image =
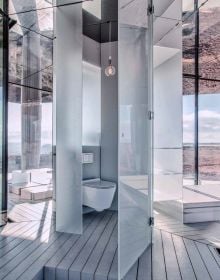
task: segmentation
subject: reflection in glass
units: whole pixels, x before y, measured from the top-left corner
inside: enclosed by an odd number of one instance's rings
[[[52,58],[53,40],[49,39],[34,32],[23,29],[18,30],[18,26],[17,24],[10,30],[9,43],[9,82],[34,87],[34,88],[52,91]]]
[[[27,102],[23,102],[21,98],[22,93],[25,88],[18,85],[11,85],[9,88],[9,101],[8,108],[9,112],[8,123],[8,161],[9,159],[8,168],[10,174],[13,170],[43,168],[52,168],[52,101],[50,97],[48,100],[48,93],[37,90],[35,90],[41,101],[37,102],[37,101],[28,100]]]
[[[4,72],[5,74],[4,68],[5,66],[3,62],[3,52],[5,47],[4,42],[4,38],[5,32],[3,31],[4,29],[4,20],[5,19],[0,16],[0,226],[4,225],[6,223],[7,213],[6,214],[7,206],[7,196],[6,192],[7,190],[4,177],[5,163],[5,127],[4,123],[5,119],[5,94],[6,92],[4,80],[5,80]],[[0,4],[0,8],[3,8],[3,1],[1,1]]]
[[[182,36],[183,43],[182,41],[183,47],[183,73],[186,74],[195,74],[195,15],[196,17],[195,13],[193,13],[189,15],[191,16],[186,17],[184,21],[183,22],[183,27],[182,31],[183,37]]]
[[[88,63],[83,62],[83,125],[82,123],[83,130],[82,137],[83,137],[82,141],[84,146],[100,146],[101,128],[101,68]]]
[[[22,13],[29,12],[33,10],[37,10],[44,9],[52,7],[53,0],[46,1],[42,0],[9,0],[9,14],[10,16],[15,14],[16,13]]]
[[[220,119],[220,83],[210,82],[206,83],[204,88],[203,84],[201,80],[200,84],[199,107],[199,174],[201,182],[214,181],[220,181]],[[216,90],[213,92],[213,88]]]
[[[219,79],[220,75],[220,16],[220,1],[210,0],[203,6],[199,10],[199,18],[200,22],[199,27],[199,75],[204,78],[215,79]]]
[[[188,79],[184,78],[183,81],[183,173],[184,185],[187,185],[194,184],[195,168],[195,80],[193,79]]]
[[[40,1],[32,0],[9,0],[9,10],[10,18],[16,20],[17,24],[17,29],[22,29],[31,30],[37,33],[39,33],[46,37],[53,38],[53,9],[51,4],[49,1],[39,0]],[[23,2],[23,5],[20,3]]]
[[[151,215],[151,207],[150,186],[148,186],[149,178],[148,173],[150,160],[148,151],[149,139],[147,114],[150,109],[148,106],[148,96],[149,98],[148,85],[152,83],[148,78],[148,71],[152,71],[149,66],[149,46],[148,37],[150,28],[147,28],[147,16],[146,9],[147,1],[119,1],[119,46],[118,50],[119,62],[119,93],[119,170],[119,250],[120,276],[123,277],[128,270],[151,243],[151,227],[145,222]]]
[[[36,170],[47,170],[52,168],[52,88],[53,78],[52,74],[53,34],[53,11],[51,1],[38,1],[32,0],[28,1],[9,0],[9,8],[10,17],[16,20],[16,24],[10,29],[9,36],[9,101],[8,106],[9,110],[8,127],[8,144],[9,148],[8,161],[8,170],[9,174],[16,170],[21,170],[25,173],[29,169],[34,175]],[[44,175],[38,173],[37,183],[51,184],[51,174],[46,172]]]

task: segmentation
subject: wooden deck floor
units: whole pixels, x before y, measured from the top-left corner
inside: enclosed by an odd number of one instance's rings
[[[85,215],[84,220],[84,232],[82,236],[55,232],[54,219],[52,212],[52,202],[48,201],[37,203],[30,203],[18,200],[13,196],[10,202],[10,217],[13,222],[0,230],[0,279],[13,280],[17,279],[28,280],[64,280],[114,280],[118,279],[117,232],[117,213],[110,211]],[[204,223],[184,225],[158,212],[156,218],[156,224],[154,229],[152,253],[149,249],[143,254],[131,269],[124,279],[125,280],[220,280],[220,257],[214,246],[220,246],[220,223]]]
[[[17,279],[23,280],[64,279],[82,280],[95,279],[100,280],[104,279],[113,280],[117,279],[117,213],[112,211],[107,211],[100,213],[91,213],[84,216],[84,231],[83,235],[76,235],[56,232],[52,215],[52,206],[50,201],[32,204],[13,201],[10,201],[10,211],[9,216],[17,222],[9,223],[0,230],[0,279],[14,280]]]
[[[219,222],[184,224],[160,212],[155,212],[155,225],[153,233],[153,243],[152,250],[147,250],[139,259],[127,274],[124,280],[197,280],[220,280],[220,256],[215,247],[220,247],[220,224]]]
[[[161,213],[157,213],[155,217],[155,222],[156,220],[155,227],[158,229],[174,234],[178,236],[187,238],[188,239],[220,248],[220,222],[210,222],[183,224],[179,222],[171,217],[168,216]]]
[[[9,198],[10,197],[8,205],[8,218],[11,222],[20,223],[18,222],[34,221],[49,220],[53,218],[52,204],[52,200],[48,200],[39,202],[37,203],[25,201],[20,199],[18,195],[10,194]]]

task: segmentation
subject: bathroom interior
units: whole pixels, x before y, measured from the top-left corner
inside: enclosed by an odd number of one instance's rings
[[[53,200],[53,209],[55,209],[55,191],[53,187],[52,172],[55,168],[56,156],[56,127],[55,114],[57,105],[53,91],[53,60],[52,55],[56,45],[52,39],[54,35],[53,16],[53,10],[49,6],[47,11],[42,10],[40,15],[38,24],[42,29],[39,34],[29,31],[22,26],[35,20],[36,12],[24,12],[17,1],[10,1],[10,13],[14,15],[15,24],[10,31],[10,62],[12,66],[10,70],[9,99],[9,175],[9,187],[8,202],[11,208],[9,218],[13,221],[25,220],[25,216],[18,216],[22,209],[21,204],[33,203],[47,206],[47,211],[51,213]],[[82,29],[82,56],[81,67],[82,72],[81,89],[82,93],[81,100],[82,111],[79,121],[82,127],[72,128],[72,132],[81,135],[81,147],[82,155],[76,166],[83,171],[77,173],[81,175],[82,184],[83,214],[96,210],[100,212],[106,209],[117,211],[118,173],[118,71],[117,45],[118,38],[118,1],[98,1],[82,3],[82,17],[80,25]],[[42,155],[45,134],[47,138],[48,156]],[[20,63],[26,63],[25,72],[19,70]],[[15,136],[12,131],[16,131],[21,139],[14,143]],[[28,54],[35,58],[35,63],[27,60]],[[41,44],[38,50],[31,48],[32,44]],[[49,31],[43,29],[48,27],[48,19],[52,22]],[[20,147],[20,152],[15,151],[15,144]],[[39,67],[45,70],[39,72]],[[41,52],[43,59],[39,58]],[[15,128],[15,122],[18,128]],[[54,172],[54,181],[56,176]]]
[[[104,0],[84,1],[57,0],[57,6],[53,7],[49,1],[30,1],[35,9],[24,11],[19,0],[10,0],[10,15],[16,22],[10,30],[9,109],[9,163],[13,174],[9,173],[9,220],[17,222],[38,220],[48,228],[53,227],[53,210],[56,210],[56,232],[76,234],[82,240],[86,232],[91,251],[98,246],[107,252],[112,244],[111,263],[117,268],[119,258],[121,278],[125,275],[139,257],[151,245],[154,219],[157,227],[162,226],[170,221],[178,227],[184,222],[191,223],[192,227],[198,222],[219,220],[219,199],[213,196],[214,190],[218,191],[218,180],[210,174],[212,186],[207,181],[209,193],[204,193],[207,186],[194,184],[191,174],[185,174],[186,159],[193,159],[184,157],[184,134],[189,123],[184,123],[184,110],[189,113],[186,99],[194,100],[195,90],[189,81],[189,73],[182,74],[182,65],[185,70],[194,67],[190,44],[195,34],[194,17],[198,10],[205,23],[201,33],[206,38],[210,29],[206,25],[205,16],[212,12],[218,20],[219,5],[216,0],[202,1],[183,1],[178,0],[154,1],[154,16],[148,10],[147,1]],[[13,154],[14,133],[18,126],[19,141],[21,152]],[[88,235],[88,217],[98,217],[100,225],[92,224]],[[22,185],[13,183],[13,179],[23,180]],[[11,191],[14,187],[15,193],[19,188],[19,197]],[[206,91],[210,90],[207,85],[203,90],[209,98]],[[44,155],[40,151],[44,151],[46,142],[47,151]],[[202,6],[194,8],[194,2]],[[71,252],[75,252],[75,247],[71,245]],[[151,208],[154,201],[154,216]],[[191,117],[191,127],[195,124]],[[190,147],[195,144],[190,142]],[[30,232],[25,237],[29,238]]]
[[[44,220],[47,227],[51,222],[54,209],[56,212],[56,231],[83,235],[88,215],[104,216],[103,221],[108,222],[104,213],[112,221],[108,233],[114,235],[114,261],[118,245],[119,246],[121,270],[123,276],[151,243],[151,226],[149,222],[151,215],[151,197],[149,185],[148,167],[150,166],[151,136],[148,118],[150,82],[147,82],[149,65],[152,55],[146,52],[149,46],[147,23],[147,1],[130,2],[107,0],[85,1],[81,4],[76,1],[57,1],[57,7],[51,7],[47,1],[39,2],[31,1],[34,11],[22,10],[25,6],[19,5],[19,0],[14,0],[9,2],[12,9],[10,13],[17,22],[10,31],[10,56],[11,66],[9,115],[10,137],[9,147],[12,147],[16,120],[23,118],[24,126],[18,132],[20,141],[19,145],[23,145],[22,138],[27,145],[22,147],[24,159],[33,158],[40,151],[32,147],[38,147],[45,134],[49,136],[48,171],[44,169],[51,189],[47,197],[37,201],[16,199],[9,194],[9,203],[11,203],[15,221]],[[30,73],[23,78],[20,64],[24,60]],[[24,190],[38,193],[39,185],[31,185],[32,190]],[[11,153],[10,160],[16,163],[18,156]],[[19,99],[27,87],[27,99]],[[118,235],[117,220],[118,219],[120,241],[117,245]],[[26,61],[28,57],[35,58],[34,62]],[[29,174],[28,165],[24,173]],[[44,110],[45,105],[49,106],[49,110]],[[17,164],[14,169],[21,169]],[[41,165],[37,171],[41,173]],[[34,31],[29,30],[34,25]],[[32,48],[33,44],[39,48]],[[120,75],[120,84],[117,80]],[[17,127],[22,127],[20,122]],[[21,45],[25,51],[21,51]],[[32,98],[28,98],[31,92]]]
[[[96,11],[94,11],[94,3],[84,3],[83,18],[83,61],[82,122],[82,165],[83,214],[95,210],[100,212],[107,209],[117,211],[117,198],[118,172],[117,168],[118,164],[118,152],[117,148],[118,136],[118,73],[117,64],[118,66],[117,53],[118,49],[117,42],[117,1],[111,1],[111,13],[107,7],[109,6],[108,1],[104,1],[101,7],[101,1],[99,1],[100,6],[96,6]],[[114,72],[109,73],[113,68]]]

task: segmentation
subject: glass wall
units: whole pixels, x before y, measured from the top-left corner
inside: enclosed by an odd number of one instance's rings
[[[82,138],[82,142],[83,146],[95,146],[100,147],[101,129],[101,68],[94,65],[83,61],[83,120],[82,128],[83,126]]]
[[[131,1],[126,3],[123,1],[119,1],[119,47],[118,51],[119,63],[119,150],[119,249],[120,280],[132,265],[136,262],[138,258],[151,243],[151,229],[150,222],[152,201],[151,192],[151,176],[150,172],[151,160],[151,154],[149,151],[151,144],[150,121],[147,117],[151,108],[150,99],[152,80],[149,79],[152,77],[152,55],[151,51],[152,45],[151,35],[152,35],[151,25],[148,26],[147,10],[148,6],[147,1]]]
[[[198,108],[199,122],[199,128],[198,132],[199,138],[199,166],[198,170],[200,183],[205,184],[214,183],[220,183],[220,177],[220,130],[219,122],[220,112],[220,37],[220,1],[210,0],[199,8],[199,14],[199,59],[198,63],[199,65],[199,104]],[[220,189],[217,195],[220,199]]]
[[[195,80],[192,78],[183,78],[183,178],[184,184],[191,184],[193,185],[195,181],[195,144],[194,146],[195,140],[195,85]]]
[[[51,184],[51,172],[47,172],[52,169],[52,89],[53,77],[52,73],[53,35],[53,9],[50,1],[42,1],[30,0],[27,6],[27,1],[9,0],[9,16],[16,21],[9,33],[9,96],[8,105],[9,109],[8,126],[8,144],[9,148],[8,159],[8,165],[9,179],[11,179],[11,174],[18,171],[22,173],[31,172],[35,182],[40,184]],[[12,178],[12,183],[15,183]]]
[[[220,45],[219,41],[220,35],[219,31],[220,25],[220,5],[219,1],[212,0],[206,1],[198,1],[196,0],[191,2],[191,7],[187,6],[183,12],[183,71],[184,75],[183,92],[183,132],[184,136],[183,140],[184,144],[184,185],[199,185],[199,190],[206,195],[213,195],[214,188],[216,189],[215,196],[220,197],[220,193],[213,185],[219,184],[220,176],[220,135],[219,118],[220,112],[219,108],[220,104],[220,56],[219,51]],[[212,185],[207,188],[205,185]]]
[[[1,15],[0,18],[0,226],[4,225],[7,220],[7,182],[6,178],[7,168],[7,127],[6,123],[7,119],[7,75],[8,77],[7,70],[7,56],[8,48],[7,44],[8,32],[8,23],[7,18]],[[0,0],[0,9],[7,13],[7,1]]]
[[[165,214],[182,221],[182,133],[182,129],[181,125],[182,121],[182,46],[181,1],[177,0],[173,1],[164,1],[162,5],[161,1],[154,0],[155,11],[154,26],[154,117],[154,201],[155,217],[158,221]]]

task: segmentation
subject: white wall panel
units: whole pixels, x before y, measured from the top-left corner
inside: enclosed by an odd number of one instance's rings
[[[82,195],[81,191],[82,169],[81,159],[82,149],[82,4],[73,5],[56,8],[55,33],[55,53],[54,57],[55,71],[56,111],[56,227],[57,231],[73,233],[82,233]]]

